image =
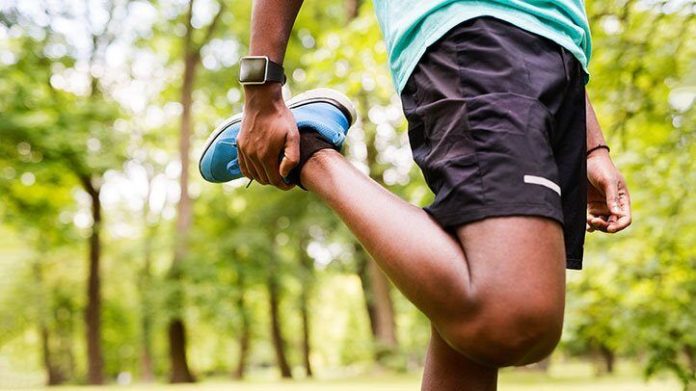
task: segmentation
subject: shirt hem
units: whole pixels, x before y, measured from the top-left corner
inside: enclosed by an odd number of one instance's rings
[[[415,53],[398,74],[393,72],[394,83],[398,94],[402,92],[411,74],[427,49],[454,27],[469,20],[480,17],[492,17],[512,24],[524,30],[547,38],[568,50],[580,63],[586,75],[586,84],[589,80],[588,61],[587,55],[583,52],[578,54],[579,46],[573,42],[571,38],[548,28],[527,18],[522,17],[519,13],[513,12],[501,7],[475,5],[472,12],[467,12],[465,16],[461,15],[460,11],[455,13],[439,24],[439,28],[428,34],[418,47]],[[457,3],[460,7],[462,4]],[[447,7],[442,10],[447,10]]]

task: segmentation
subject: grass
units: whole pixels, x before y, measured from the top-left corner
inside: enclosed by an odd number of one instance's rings
[[[346,391],[350,390],[367,391],[385,391],[418,390],[420,379],[419,374],[375,374],[352,377],[330,378],[321,378],[314,380],[303,379],[291,381],[283,381],[257,377],[242,382],[223,379],[208,380],[195,384],[181,385],[151,384],[111,385],[99,387],[89,386],[62,386],[54,389],[60,391],[88,391],[161,390],[242,391],[274,391],[278,390],[299,391]],[[677,381],[669,378],[657,378],[645,383],[639,371],[634,365],[626,364],[619,365],[617,372],[611,376],[595,376],[590,364],[583,362],[557,363],[546,373],[535,372],[517,369],[508,369],[501,372],[499,391],[529,391],[533,390],[576,391],[584,390],[591,391],[676,391],[682,390]],[[18,376],[14,387],[5,389],[42,389],[20,381]],[[0,381],[0,389],[10,384]]]

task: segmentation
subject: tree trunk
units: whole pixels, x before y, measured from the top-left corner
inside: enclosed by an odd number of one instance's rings
[[[392,300],[390,295],[391,285],[385,274],[381,270],[376,263],[360,245],[355,250],[364,254],[366,261],[365,272],[369,281],[370,291],[365,293],[371,295],[370,299],[371,309],[368,305],[368,312],[373,322],[372,328],[377,348],[375,352],[377,360],[381,361],[395,351],[398,347],[396,335],[396,323]],[[365,134],[367,154],[366,163],[369,168],[371,177],[381,185],[385,186],[383,178],[384,167],[381,167],[377,160],[378,152],[375,145],[376,131],[373,124],[365,120]],[[362,93],[357,99],[362,112],[367,112],[369,105],[368,95]]]
[[[168,330],[169,344],[170,350],[171,368],[170,383],[187,383],[194,382],[195,380],[190,371],[186,359],[186,332],[184,323],[179,319],[175,319],[169,322]]]
[[[151,272],[152,256],[153,252],[152,245],[156,232],[156,226],[151,226],[149,221],[150,211],[150,201],[152,193],[152,170],[148,170],[148,187],[146,196],[144,200],[142,218],[143,225],[146,233],[143,239],[143,264],[139,279],[140,308],[141,312],[141,380],[145,382],[150,382],[154,381],[154,373],[152,351],[152,327],[153,319],[151,293],[152,274]]]
[[[374,339],[375,347],[374,353],[376,361],[381,362],[394,352],[398,347],[398,343],[396,331],[395,316],[393,308],[393,303],[390,294],[390,283],[386,277],[375,262],[357,242],[355,248],[358,265],[358,276],[360,277],[363,294],[370,324],[370,328]]]
[[[373,294],[369,276],[367,270],[369,258],[367,254],[358,242],[354,242],[354,249],[355,259],[357,266],[357,273],[360,279],[366,311],[367,311],[371,334],[375,339],[377,334],[377,316],[373,298]]]
[[[144,382],[152,382],[155,380],[152,350],[152,319],[151,314],[145,314],[145,312],[141,322],[142,341],[141,362],[141,380]],[[149,312],[150,308],[149,306],[144,310]]]
[[[306,377],[313,377],[313,371],[310,358],[311,354],[311,330],[309,311],[309,302],[314,282],[314,265],[312,260],[305,251],[306,244],[302,242],[299,258],[300,258],[301,274],[300,278],[302,285],[300,296],[300,308],[302,324],[302,346],[303,364],[305,368]]]
[[[683,349],[685,355],[687,359],[688,367],[692,375],[696,375],[696,355],[692,346],[686,345]]]
[[[243,278],[240,275],[239,282],[240,293],[237,300],[237,309],[241,317],[241,328],[239,336],[239,357],[238,364],[233,377],[240,380],[244,378],[246,372],[249,350],[250,352],[251,332],[251,324],[245,298],[245,289],[246,289]]]
[[[397,347],[395,317],[392,300],[390,294],[390,283],[384,274],[379,268],[374,260],[369,258],[367,267],[373,294],[373,303],[375,307],[376,322],[375,329],[375,337],[377,345],[376,356],[378,361],[393,353]]]
[[[268,279],[269,302],[271,323],[271,335],[274,348],[276,355],[276,359],[278,367],[281,373],[281,378],[292,378],[291,370],[287,360],[285,351],[286,345],[285,341],[282,335],[282,329],[279,311],[280,288],[276,277],[271,274]]]
[[[613,351],[605,345],[601,344],[599,351],[605,365],[605,370],[607,374],[612,374],[614,371],[615,355]]]
[[[183,295],[181,291],[181,268],[188,252],[189,231],[192,221],[192,202],[188,191],[189,181],[190,149],[190,140],[192,132],[192,97],[196,71],[199,61],[199,52],[193,48],[192,36],[193,30],[191,23],[193,1],[190,1],[187,19],[187,30],[184,43],[184,69],[180,101],[182,108],[179,141],[179,155],[181,168],[179,181],[180,197],[177,206],[177,218],[176,222],[174,258],[169,276],[171,283],[175,285],[174,293],[171,299],[170,308],[175,309],[176,313],[169,322],[168,331],[170,346],[169,354],[171,368],[170,381],[174,383],[185,383],[194,382],[195,380],[189,368],[186,353],[185,327],[181,312],[183,305]]]
[[[46,307],[43,274],[41,261],[44,253],[41,242],[38,247],[39,256],[34,263],[33,268],[37,297],[36,304],[36,308],[38,315],[38,325],[42,351],[42,361],[46,374],[46,384],[50,386],[62,384],[66,379],[65,375],[58,367],[54,365],[54,359],[51,350],[51,343],[50,332],[47,323],[47,311]]]
[[[247,319],[247,315],[243,315],[243,326],[239,338],[239,358],[237,367],[234,374],[234,378],[241,380],[245,377],[247,366],[248,357],[250,350],[250,325]]]
[[[306,377],[313,377],[313,371],[310,360],[311,350],[311,340],[309,315],[308,306],[308,295],[307,288],[305,285],[302,289],[300,300],[300,306],[302,322],[302,346],[303,362],[305,369]]]
[[[102,223],[100,197],[100,190],[92,184],[90,178],[83,178],[83,184],[91,199],[91,208],[93,223],[89,240],[89,273],[87,287],[87,305],[85,315],[85,324],[86,328],[88,369],[87,378],[88,383],[94,385],[103,384],[103,360],[101,342],[101,290],[100,268],[101,246],[100,234]]]
[[[357,17],[359,13],[359,9],[360,5],[363,2],[360,0],[346,0],[345,6],[346,12],[346,19],[348,23]]]
[[[151,341],[152,337],[152,326],[150,318],[143,318],[141,326],[143,334],[142,339],[141,366],[141,381],[146,382],[152,382],[155,380],[152,354],[152,345]]]
[[[65,374],[62,372],[60,367],[55,366],[50,347],[50,333],[48,327],[42,325],[40,329],[43,363],[46,370],[47,378],[47,385],[52,386],[63,384],[67,380]]]
[[[145,382],[150,382],[154,381],[154,374],[152,352],[152,305],[150,295],[151,273],[152,246],[151,241],[153,240],[152,235],[148,233],[145,238],[144,249],[144,262],[140,276],[141,315],[141,374],[141,380]],[[148,225],[146,219],[144,224]],[[149,196],[146,202],[149,203]],[[148,231],[150,231],[150,227],[147,227]]]
[[[74,332],[75,328],[74,319],[76,309],[72,301],[72,297],[61,296],[57,291],[53,291],[52,296],[58,299],[55,307],[51,306],[51,316],[55,325],[54,332],[50,334],[49,344],[51,351],[51,356],[56,358],[51,360],[57,371],[61,373],[66,380],[73,378],[75,365],[74,350]]]

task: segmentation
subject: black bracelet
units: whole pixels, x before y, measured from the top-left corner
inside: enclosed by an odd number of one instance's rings
[[[590,149],[586,152],[586,156],[588,156],[593,152],[599,149],[606,149],[608,154],[610,151],[610,149],[608,145],[602,144],[600,144]]]

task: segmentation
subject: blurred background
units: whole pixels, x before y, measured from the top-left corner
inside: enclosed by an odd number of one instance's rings
[[[339,220],[312,195],[301,191],[283,192],[243,181],[222,185],[204,183],[195,166],[208,133],[223,119],[241,109],[244,93],[236,81],[239,57],[247,53],[250,0],[1,0],[0,5],[0,388],[27,388],[63,384],[137,385],[197,381],[197,387],[228,389],[417,389],[430,330],[427,320],[395,290]],[[635,210],[633,227],[616,236],[588,235],[584,272],[568,271],[567,314],[563,341],[551,358],[533,367],[504,370],[501,389],[688,389],[696,379],[696,174],[696,3],[691,0],[587,0],[594,41],[589,91],[612,149],[613,158],[628,180]],[[336,88],[351,96],[359,106],[360,120],[349,135],[347,154],[355,165],[404,199],[425,206],[432,198],[411,158],[402,112],[386,66],[386,50],[369,0],[306,0],[294,29],[285,61],[289,94],[320,86]]]

